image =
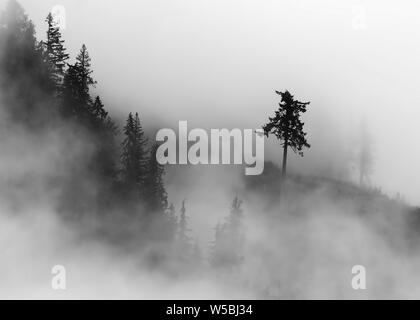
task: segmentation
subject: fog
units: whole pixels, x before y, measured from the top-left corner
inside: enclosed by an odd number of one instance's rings
[[[139,111],[149,124],[158,119],[160,126],[176,127],[179,120],[188,120],[191,126],[207,128],[240,127],[259,128],[275,108],[278,101],[274,91],[288,89],[303,101],[311,101],[305,120],[312,144],[311,152],[303,159],[293,159],[298,169],[312,166],[316,155],[318,169],[325,169],[342,151],[355,149],[353,142],[364,118],[368,122],[374,144],[376,164],[372,179],[375,184],[391,194],[402,193],[411,204],[419,204],[420,176],[418,138],[420,131],[417,121],[420,96],[416,88],[419,81],[419,10],[417,1],[408,1],[397,5],[391,1],[316,1],[235,1],[119,1],[117,5],[112,0],[84,1],[38,1],[22,0],[21,2],[36,25],[38,36],[42,37],[45,30],[44,20],[48,11],[58,4],[66,8],[66,28],[63,33],[70,55],[75,56],[83,41],[91,52],[97,87],[112,112]],[[274,143],[268,149],[270,159],[280,159],[281,154]]]
[[[200,243],[204,261],[190,269],[171,258],[162,244],[149,243],[136,249],[137,240],[121,245],[90,234],[100,223],[93,218],[75,226],[62,221],[56,211],[60,196],[50,180],[67,178],[71,173],[67,167],[91,152],[92,146],[69,126],[43,131],[36,135],[24,128],[12,126],[1,105],[0,206],[1,298],[232,299],[418,298],[420,293],[417,271],[420,266],[417,233],[409,223],[413,206],[420,206],[420,151],[417,140],[420,135],[417,85],[419,81],[419,5],[413,1],[397,4],[390,1],[316,1],[156,1],[39,1],[19,0],[37,28],[37,37],[42,39],[45,31],[44,18],[54,5],[63,5],[66,11],[66,27],[62,32],[72,60],[84,42],[88,47],[97,84],[94,92],[100,94],[112,116],[121,125],[128,112],[138,112],[152,141],[157,128],[177,128],[179,120],[187,120],[189,128],[260,128],[274,112],[279,100],[274,90],[290,90],[298,100],[311,102],[303,118],[311,147],[302,158],[291,154],[289,160],[290,182],[276,195],[277,182],[269,183],[273,190],[266,193],[264,180],[253,190],[241,166],[168,166],[165,178],[169,201],[175,203],[178,215],[181,201],[186,200],[190,235]],[[242,263],[232,270],[216,269],[209,264],[210,249],[216,223],[225,221],[234,195],[243,200],[245,238]],[[363,139],[369,139],[373,162],[369,186],[358,188],[357,158]],[[67,291],[51,290],[51,267],[57,264],[67,267]],[[351,288],[351,267],[360,264],[366,266],[368,290],[358,291]],[[282,153],[278,142],[271,138],[266,141],[266,160],[280,165]],[[170,258],[158,267],[150,267],[148,261],[153,252],[164,252]],[[361,9],[364,14],[362,25],[358,19]],[[276,170],[267,172],[268,177],[277,174]],[[4,8],[6,1],[0,0],[0,8]]]

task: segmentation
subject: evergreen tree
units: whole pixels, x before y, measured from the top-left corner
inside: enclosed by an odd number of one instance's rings
[[[121,166],[122,164],[121,173],[121,177],[123,186],[126,193],[131,197],[135,195],[138,198],[143,196],[145,192],[145,188],[147,169],[147,139],[144,134],[137,112],[134,117],[130,112],[123,130],[125,137],[122,143]]]
[[[79,75],[81,79],[83,97],[84,97],[87,104],[89,98],[89,87],[96,84],[91,75],[93,72],[91,69],[91,58],[84,43],[81,48],[79,53],[76,58],[76,63],[75,65],[79,71]]]
[[[61,33],[59,28],[55,22],[51,13],[49,13],[46,19],[47,25],[47,38],[44,44],[45,48],[45,54],[48,65],[49,63],[52,80],[56,87],[57,92],[58,94],[61,88],[64,75],[64,70],[66,65],[66,61],[69,57],[64,46],[64,40],[61,39]]]
[[[158,148],[158,144],[154,144],[152,148],[148,163],[147,169],[147,173],[145,183],[145,195],[144,199],[147,201],[148,209],[152,212],[164,212],[167,207],[167,194],[165,188],[163,179],[164,173],[164,167],[157,161],[156,157],[156,153]]]
[[[306,134],[303,130],[304,123],[300,120],[301,113],[306,113],[306,108],[309,102],[301,102],[297,100],[296,101],[287,89],[284,93],[282,92],[276,91],[277,94],[281,96],[281,101],[279,104],[279,109],[275,113],[275,117],[269,117],[269,122],[262,127],[267,138],[269,134],[273,134],[280,140],[282,140],[283,152],[283,158],[282,173],[284,177],[286,174],[287,152],[289,146],[296,153],[303,157],[302,149],[305,147],[309,148],[311,146],[307,143]]]

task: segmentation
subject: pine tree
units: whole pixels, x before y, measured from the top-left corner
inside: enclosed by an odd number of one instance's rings
[[[122,143],[121,166],[122,164],[121,173],[121,178],[124,189],[128,196],[138,198],[143,197],[145,190],[145,183],[147,171],[147,138],[146,138],[140,123],[139,117],[137,112],[133,118],[132,113],[129,113],[125,126],[123,130],[125,137]]]
[[[145,183],[145,196],[144,198],[146,201],[150,212],[164,212],[167,207],[167,194],[165,188],[163,179],[164,173],[164,167],[157,161],[156,157],[156,153],[158,148],[158,144],[154,144],[152,148],[148,163],[147,169],[147,173]]]
[[[285,178],[286,174],[287,152],[289,146],[296,153],[303,157],[302,149],[305,147],[309,148],[311,146],[307,143],[306,134],[303,130],[304,123],[300,119],[300,114],[306,112],[306,108],[309,102],[301,102],[297,100],[296,101],[287,89],[284,93],[282,92],[276,91],[277,94],[281,96],[281,101],[279,104],[279,109],[275,113],[275,117],[269,117],[269,122],[262,127],[267,138],[269,134],[273,134],[280,140],[282,140],[283,152],[283,158],[282,173]]]
[[[47,25],[47,39],[44,44],[45,48],[45,54],[48,65],[49,63],[52,80],[56,87],[57,93],[60,93],[64,75],[64,70],[66,65],[66,61],[69,57],[64,46],[64,40],[61,39],[61,33],[59,28],[55,22],[51,13],[49,13],[46,19]]]

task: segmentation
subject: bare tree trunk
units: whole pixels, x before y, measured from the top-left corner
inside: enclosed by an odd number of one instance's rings
[[[288,148],[287,140],[284,144],[283,149],[283,155],[282,172],[282,177],[284,178],[286,177],[286,173],[287,157],[287,146]]]

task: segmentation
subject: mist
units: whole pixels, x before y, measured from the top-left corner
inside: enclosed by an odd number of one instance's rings
[[[360,2],[258,1],[86,1],[82,2],[62,0],[66,15],[66,25],[62,32],[72,63],[82,44],[88,46],[96,83],[92,95],[100,95],[114,121],[122,128],[128,112],[138,113],[151,143],[160,128],[177,128],[179,121],[187,120],[189,128],[259,129],[274,112],[279,102],[275,90],[291,90],[301,101],[311,101],[303,118],[311,147],[303,157],[289,153],[289,179],[282,184],[280,176],[281,145],[273,137],[265,140],[265,170],[261,176],[247,178],[241,165],[166,165],[165,184],[169,203],[174,203],[176,218],[180,218],[181,203],[185,200],[189,238],[200,247],[201,257],[192,263],[184,262],[182,249],[171,243],[146,237],[148,227],[158,233],[161,229],[146,218],[125,214],[117,202],[100,214],[81,214],[78,218],[63,216],[62,209],[78,199],[60,183],[76,180],[85,196],[93,198],[102,193],[101,184],[89,173],[88,162],[95,154],[97,140],[85,138],[85,131],[76,123],[63,121],[36,131],[13,122],[6,105],[0,105],[0,191],[0,246],[2,253],[0,297],[6,299],[359,299],[418,298],[420,293],[417,222],[420,202],[420,162],[417,89],[420,46],[412,40],[420,36],[418,3],[411,1],[399,5],[386,1]],[[244,237],[234,266],[216,267],[211,263],[216,224],[228,224],[234,196],[242,200],[241,231]],[[19,0],[35,26],[38,39],[45,39],[45,17],[57,2]],[[67,290],[51,290],[51,267],[62,264],[66,268]],[[359,183],[359,160],[365,141],[373,158],[369,162],[369,182]],[[351,285],[353,265],[363,265],[367,271],[367,290],[357,291]],[[80,207],[88,213],[98,209],[81,201]],[[146,214],[145,204],[140,203],[132,210]],[[120,129],[116,139],[121,144],[123,133]],[[7,2],[0,0],[0,10]]]

